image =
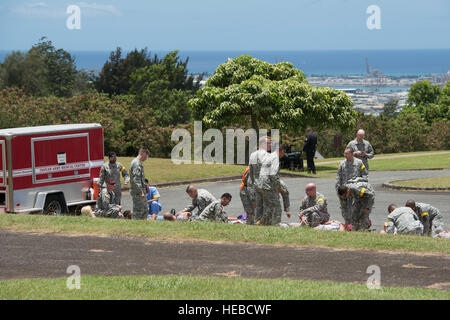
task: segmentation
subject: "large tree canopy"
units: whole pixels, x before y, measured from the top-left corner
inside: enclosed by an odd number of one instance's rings
[[[445,86],[441,89],[439,85],[433,85],[427,80],[421,80],[412,85],[408,94],[408,104],[403,108],[402,113],[416,113],[420,115],[424,121],[431,125],[433,121],[440,119],[447,120],[450,118],[450,81],[447,82]]]
[[[60,97],[66,97],[71,96],[76,89],[76,84],[78,73],[75,66],[75,60],[68,52],[62,49],[56,49],[51,42],[44,37],[26,53],[18,52],[13,52],[6,57],[4,62],[0,64],[0,88],[13,87],[23,88],[26,93],[38,96],[53,95]]]
[[[244,55],[234,59],[230,59],[216,69],[213,76],[209,78],[204,87],[197,91],[196,97],[188,102],[195,120],[202,120],[207,127],[216,127],[220,128],[231,125],[251,125],[256,131],[259,126],[269,125],[274,128],[296,133],[308,126],[313,126],[319,129],[327,127],[346,128],[353,126],[355,121],[356,113],[352,108],[352,101],[345,93],[329,88],[320,88],[309,85],[303,72],[293,67],[291,63],[284,62],[272,64],[256,59],[248,55]]]

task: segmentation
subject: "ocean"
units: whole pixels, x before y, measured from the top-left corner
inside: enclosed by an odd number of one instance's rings
[[[256,58],[273,63],[284,61],[292,62],[294,66],[302,70],[307,76],[318,75],[342,76],[366,74],[366,56],[372,69],[376,69],[388,76],[420,76],[447,73],[450,69],[450,49],[442,49],[438,50],[354,50],[332,51],[212,51],[180,51],[179,55],[183,60],[189,57],[188,69],[189,73],[194,74],[206,73],[211,75],[217,67],[229,58],[234,58],[243,54],[249,54]],[[100,71],[103,65],[109,58],[110,51],[69,51],[75,57],[77,69]],[[152,56],[155,52],[159,57],[163,57],[168,51],[151,51]],[[9,51],[0,51],[0,61],[4,60]]]

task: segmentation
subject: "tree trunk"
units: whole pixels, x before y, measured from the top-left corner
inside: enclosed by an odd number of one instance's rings
[[[251,122],[252,128],[256,131],[257,141],[259,141],[259,133],[256,117],[253,113],[252,111],[250,114],[251,118]]]

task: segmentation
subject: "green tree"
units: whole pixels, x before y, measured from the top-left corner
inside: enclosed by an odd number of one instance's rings
[[[10,87],[23,88],[26,93],[38,96],[43,96],[50,93],[48,82],[48,71],[45,65],[45,60],[43,56],[36,52],[32,52],[24,53],[17,51],[8,55],[0,66],[1,89]]]
[[[104,65],[98,77],[95,82],[95,86],[98,91],[112,95],[128,94],[131,86],[130,79],[130,75],[140,68],[149,66],[159,61],[156,53],[153,58],[152,58],[146,48],[139,51],[136,49],[128,53],[126,57],[122,59],[122,50],[119,46],[115,51],[111,52],[109,60]]]
[[[199,83],[193,81],[193,77],[190,77],[187,72],[187,60],[182,62],[178,56],[178,51],[174,51],[169,53],[162,59],[156,63],[137,70],[131,74],[130,79],[131,88],[129,92],[135,95],[137,104],[152,110],[152,113],[160,126],[164,126],[175,125],[185,123],[190,120],[190,110],[187,106],[187,101],[191,98],[194,91],[198,89]]]
[[[0,83],[2,88],[11,87],[16,87],[23,88],[27,94],[39,96],[54,95],[60,97],[70,97],[72,94],[78,73],[75,66],[74,59],[69,53],[62,49],[56,49],[52,44],[52,42],[43,37],[40,42],[33,46],[26,54],[21,52],[13,52],[6,57],[4,62],[0,65]]]
[[[433,104],[435,104],[438,102],[440,93],[440,85],[433,85],[427,80],[423,80],[415,83],[416,84],[411,85],[408,96],[407,103],[414,106]]]
[[[446,121],[450,115],[449,109],[450,105],[450,98],[449,94],[450,90],[450,86],[448,82],[441,91],[440,85],[431,85],[429,81],[425,80],[423,81],[419,81],[411,86],[408,96],[408,105],[404,107],[401,113],[408,114],[416,113],[426,122],[431,125],[433,121],[441,119]]]
[[[38,44],[34,45],[27,54],[36,54],[39,56],[43,57],[45,66],[47,71],[46,75],[47,79],[47,83],[49,87],[49,91],[53,94],[60,97],[69,97],[71,96],[77,74],[77,70],[75,64],[75,59],[66,51],[62,49],[57,49],[53,46],[52,42],[43,37]]]
[[[399,112],[397,111],[399,107],[398,106],[398,100],[396,99],[392,99],[384,105],[382,113],[379,115],[381,115],[388,118],[395,118],[398,114]]]
[[[202,120],[207,127],[216,127],[220,128],[230,125],[249,125],[256,130],[262,125],[280,129],[283,131],[297,133],[309,125],[319,128],[331,127],[348,128],[355,124],[356,113],[352,108],[352,101],[345,93],[329,88],[320,88],[309,85],[303,72],[293,67],[291,63],[284,62],[275,64],[270,64],[247,55],[244,55],[234,59],[230,59],[215,70],[214,74],[189,102],[195,120]]]

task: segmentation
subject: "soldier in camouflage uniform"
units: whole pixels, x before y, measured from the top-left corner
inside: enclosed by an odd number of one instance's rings
[[[138,219],[143,220],[147,218],[148,212],[148,205],[146,197],[147,192],[147,188],[145,183],[144,168],[142,163],[148,158],[150,154],[148,150],[149,149],[141,148],[137,157],[131,162],[130,169],[130,179],[131,185],[130,194],[132,198],[133,206],[132,219]]]
[[[290,213],[290,200],[289,191],[284,181],[280,179],[280,187],[281,187],[279,192],[281,196],[283,204],[284,211],[288,213]],[[279,175],[279,172],[278,173]]]
[[[407,207],[398,207],[392,204],[388,208],[389,216],[388,214],[387,221],[383,226],[383,230],[388,233],[394,233],[396,228],[398,234],[407,234],[422,235],[423,231],[423,226],[419,219],[415,213],[411,208]]]
[[[248,167],[243,176],[242,181],[240,188],[240,196],[244,209],[246,213],[246,224],[252,225],[255,221],[255,210],[256,206],[255,199],[255,192],[253,188],[249,186],[248,181],[250,168]]]
[[[329,219],[329,215],[327,209],[327,199],[320,193],[316,192],[316,186],[313,182],[309,184],[307,184],[305,189],[306,195],[302,201],[300,208],[299,218],[302,224],[308,226],[312,227],[316,227],[320,224],[326,223]]]
[[[283,144],[275,147],[275,151],[265,157],[261,165],[260,178],[257,182],[257,187],[262,190],[263,198],[263,215],[260,222],[261,225],[279,225],[281,221],[282,210],[280,200],[280,193],[283,189],[279,176],[279,158],[284,156],[286,148]],[[286,211],[286,215],[290,218],[290,211]],[[288,210],[290,208],[284,208]]]
[[[434,207],[429,204],[416,202],[413,200],[408,200],[405,206],[411,208],[417,215],[424,227],[423,234],[429,236],[436,236],[440,233],[444,231],[444,225],[443,218],[438,209]]]
[[[95,217],[116,218],[124,217],[121,212],[122,206],[115,204],[114,200],[115,200],[114,188],[115,188],[115,180],[106,180],[106,188],[103,188],[99,194],[96,204]]]
[[[217,200],[210,192],[204,189],[198,189],[193,186],[194,185],[189,185],[186,190],[188,194],[192,199],[192,204],[191,204],[180,212],[184,213],[188,213],[190,217],[190,215],[194,214],[193,211],[196,208],[198,208],[198,214],[199,214],[209,205],[213,202]]]
[[[249,177],[247,185],[254,192],[255,196],[255,215],[254,222],[260,221],[263,215],[264,208],[263,207],[263,190],[258,187],[258,185],[261,185],[260,176],[261,166],[263,161],[269,154],[267,150],[270,150],[270,138],[266,136],[260,138],[259,143],[259,149],[251,154],[249,160]]]
[[[353,199],[351,221],[353,229],[351,229],[357,231],[362,230],[366,230],[370,228],[371,224],[369,217],[373,207],[375,198],[375,193],[371,185],[367,182],[357,182],[353,183],[350,183],[344,186],[340,186],[338,189],[338,194],[340,199],[347,199],[351,196]]]
[[[362,160],[368,171],[369,169],[368,159],[372,159],[374,156],[374,151],[370,143],[366,140],[364,140],[365,134],[364,130],[360,129],[362,130],[358,130],[356,138],[348,143],[347,148],[352,148],[354,152],[354,156],[359,159]]]
[[[335,188],[336,192],[340,186],[344,186],[348,183],[357,182],[368,182],[368,173],[367,169],[361,160],[354,158],[353,154],[353,150],[350,148],[346,148],[344,152],[345,159],[340,164],[337,173]],[[351,196],[345,199],[339,198],[340,202],[340,206],[342,215],[345,221],[344,225],[348,230],[348,226],[351,222],[352,218],[352,209],[353,197]]]
[[[219,200],[216,200],[211,203],[197,216],[192,219],[193,220],[204,221],[209,220],[211,221],[227,223],[228,219],[224,207],[228,205],[231,201],[232,196],[228,193],[224,193]]]
[[[109,158],[109,162],[103,165],[100,171],[98,185],[100,190],[106,187],[105,180],[112,180],[116,181],[116,186],[114,190],[115,198],[116,203],[120,205],[121,203],[121,189],[122,191],[120,180],[120,173],[124,178],[124,187],[126,188],[130,180],[130,178],[127,171],[123,165],[117,161],[117,157],[115,152],[109,152],[108,156]]]

